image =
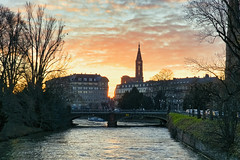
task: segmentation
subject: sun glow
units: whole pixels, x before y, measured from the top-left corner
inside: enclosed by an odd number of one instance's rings
[[[96,73],[109,78],[109,96],[113,98],[116,85],[120,83],[120,78],[124,75],[135,76],[135,62],[138,42],[140,42],[143,61],[143,73],[144,81],[148,80],[162,69],[165,68],[172,70],[175,77],[187,77],[203,75],[199,73],[194,73],[190,71],[185,63],[185,57],[190,57],[192,58],[200,56],[205,57],[217,53],[222,53],[224,49],[223,44],[217,41],[213,44],[209,44],[204,42],[200,43],[196,36],[196,31],[192,29],[190,25],[184,20],[184,13],[182,5],[187,1],[183,0],[149,1],[137,1],[133,2],[116,0],[117,1],[101,1],[97,0],[91,1],[86,0],[76,1],[38,0],[37,5],[42,4],[46,4],[48,14],[53,15],[64,22],[66,35],[64,49],[72,58],[69,67],[68,74],[81,73],[94,74]],[[20,0],[12,4],[12,0],[7,0],[0,3],[14,11],[23,10],[26,1]]]

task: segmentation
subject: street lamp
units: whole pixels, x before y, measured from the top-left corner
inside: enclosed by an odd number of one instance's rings
[[[191,115],[191,111],[190,113],[191,109],[191,105],[189,105],[189,116]]]
[[[172,96],[172,107],[175,111],[176,109],[174,103],[174,96]]]
[[[158,102],[159,100],[159,108],[161,111],[161,100],[159,98]]]

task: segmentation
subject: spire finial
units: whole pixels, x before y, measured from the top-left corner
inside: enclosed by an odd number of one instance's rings
[[[140,43],[139,41],[138,47],[140,50]]]

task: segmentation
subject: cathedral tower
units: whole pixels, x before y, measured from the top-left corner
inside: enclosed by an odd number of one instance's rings
[[[140,42],[138,46],[138,51],[136,61],[136,65],[135,80],[137,82],[143,82],[143,63],[141,55],[140,46]]]

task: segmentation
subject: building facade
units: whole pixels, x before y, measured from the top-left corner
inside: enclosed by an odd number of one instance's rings
[[[61,91],[68,102],[71,106],[73,110],[80,109],[104,109],[109,101],[108,94],[108,82],[109,82],[108,78],[100,76],[101,75],[95,74],[74,74],[72,75],[53,79],[47,82],[47,87],[50,87],[55,90],[61,90]]]
[[[209,77],[209,75],[205,75],[205,77],[201,78],[200,77],[180,78],[175,78],[172,80],[151,81],[148,81],[149,86],[146,93],[145,92],[146,96],[152,97],[152,98],[156,97],[157,93],[160,91],[164,93],[165,95],[165,99],[159,99],[161,102],[166,104],[166,106],[171,106],[171,110],[177,110],[175,111],[183,110],[183,103],[185,98],[188,94],[190,92],[191,88],[194,84],[200,84],[212,82],[216,82],[218,78],[214,77]]]
[[[125,83],[117,85],[115,91],[115,100],[119,101],[118,100],[125,94],[123,93],[130,92],[134,86],[135,87],[138,89],[140,93],[144,93],[145,94],[149,88],[149,86],[150,84],[146,82],[128,82],[130,83]]]
[[[167,109],[171,106],[171,110],[177,110],[175,111],[183,110],[183,103],[185,98],[188,94],[190,91],[192,86],[197,83],[201,83],[216,82],[218,78],[214,77],[209,77],[207,74],[205,77],[201,78],[197,77],[185,78],[175,78],[172,80],[168,80],[152,81],[129,83],[121,84],[117,85],[115,92],[115,100],[118,100],[117,101],[123,96],[126,91],[130,92],[134,86],[135,87],[139,90],[139,92],[144,94],[146,96],[151,97],[153,102],[156,103],[156,99],[155,97],[157,96],[158,92],[162,92],[164,94],[164,98],[159,98],[158,100],[159,108],[156,109]],[[165,105],[165,108],[161,107]]]

